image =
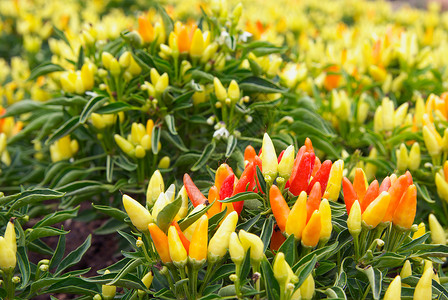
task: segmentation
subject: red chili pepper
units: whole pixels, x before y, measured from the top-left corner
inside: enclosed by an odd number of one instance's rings
[[[243,172],[238,182],[235,186],[232,196],[242,192],[246,192],[246,187],[252,183],[255,183],[254,177],[255,175],[255,169],[254,164],[255,163],[251,162],[246,166],[246,168]],[[241,213],[244,203],[244,201],[240,201],[236,202],[232,202],[235,210],[239,214]]]
[[[319,182],[316,182],[313,187],[309,195],[307,203],[307,222],[309,221],[312,215],[315,210],[319,210],[320,203],[322,197],[321,186]]]
[[[360,202],[361,212],[365,212],[364,211],[368,206],[368,205],[376,199],[380,193],[379,190],[379,184],[377,180],[374,180],[369,186],[367,189],[366,193],[363,200]]]
[[[305,140],[306,151],[309,152],[314,152],[314,151],[311,140],[307,137]]]
[[[210,204],[213,203],[212,207],[208,209],[207,214],[209,218],[222,211],[221,210],[222,203],[218,201],[219,199],[219,192],[217,187],[216,186],[212,186],[209,190],[208,196],[208,200]]]
[[[347,212],[348,216],[350,214],[350,210],[353,204],[358,198],[353,186],[349,179],[347,177],[343,177],[342,184],[343,190],[344,200],[346,207]]]
[[[321,162],[320,160],[316,155],[315,160],[314,166],[312,171],[311,175],[313,178],[321,167]]]
[[[195,207],[201,204],[204,204],[208,202],[207,199],[200,191],[194,183],[191,178],[188,174],[185,174],[183,178],[183,182],[189,198],[193,205]]]
[[[321,165],[321,166],[312,180],[308,186],[307,190],[307,194],[309,194],[312,188],[316,182],[319,182],[321,186],[322,193],[324,193],[326,189],[327,184],[332,165],[332,162],[329,160],[325,160]]]
[[[254,148],[250,145],[248,145],[245,150],[244,155],[244,160],[247,161],[252,162],[254,159],[256,155],[256,152]]]
[[[385,191],[388,191],[391,185],[391,180],[389,176],[388,176],[384,178],[379,188],[379,193],[381,193]]]
[[[314,164],[315,158],[315,154],[307,152],[303,154],[303,155],[298,167],[298,170],[295,177],[291,182],[290,192],[296,196],[300,194],[300,192],[304,191],[308,188],[309,181]]]
[[[220,190],[222,185],[224,181],[229,175],[234,174],[232,169],[231,168],[231,167],[224,163],[218,167],[218,168],[215,175],[215,181],[214,185]]]
[[[278,251],[278,250],[282,244],[283,244],[286,239],[283,235],[280,229],[276,224],[275,226],[271,237],[270,244],[270,249],[274,251]]]
[[[223,182],[223,183],[220,190],[219,191],[219,196],[220,200],[223,200],[227,198],[232,196],[234,186],[235,176],[234,174],[230,174]]]
[[[174,225],[177,231],[182,243],[188,254],[189,249],[190,245],[190,242],[183,233],[180,227],[177,222],[178,221],[174,221],[173,220],[172,225]]]
[[[288,216],[290,212],[290,209],[278,187],[276,185],[272,185],[270,189],[269,196],[270,203],[272,211],[273,214],[277,223],[277,224],[282,232],[284,232],[285,231],[286,223]]]
[[[296,156],[291,174],[289,181],[289,183],[292,183],[294,178],[296,177],[303,154],[306,152],[306,146],[302,146],[299,150]]]

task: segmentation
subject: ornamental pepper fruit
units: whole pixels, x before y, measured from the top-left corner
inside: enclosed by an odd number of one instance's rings
[[[250,162],[252,162],[257,154],[256,153],[255,149],[250,145],[248,145],[245,150],[244,155],[244,160],[249,163]]]
[[[233,190],[232,196],[242,192],[245,192],[247,187],[249,187],[251,182],[254,182],[254,178],[256,170],[255,171],[255,166],[253,162],[250,162],[246,167],[241,176],[238,182]],[[233,206],[235,210],[239,214],[241,213],[244,203],[244,201],[240,201],[236,202],[233,202]]]
[[[171,259],[176,267],[180,268],[184,267],[187,261],[187,252],[182,243],[175,227],[174,226],[170,226],[168,230],[168,244],[169,252]]]
[[[401,229],[406,230],[410,229],[413,223],[415,217],[417,205],[417,191],[416,186],[412,184],[408,187],[406,191],[403,195],[394,213],[392,222]]]
[[[295,177],[290,177],[290,181],[291,179],[289,191],[294,195],[299,195],[301,191],[307,191],[309,181],[315,160],[315,154],[307,152],[304,153],[298,166],[298,171]]]
[[[208,209],[207,214],[209,218],[215,215],[221,211],[222,204],[223,203],[219,202],[219,192],[217,187],[216,186],[212,186],[209,190],[208,197],[208,201],[211,205],[212,203],[212,207]]]
[[[270,203],[273,214],[277,223],[277,224],[282,232],[286,231],[285,230],[286,225],[288,216],[290,214],[290,210],[288,205],[285,200],[281,192],[277,186],[276,185],[272,185],[270,189],[269,196]]]
[[[188,174],[185,174],[183,178],[183,182],[189,198],[191,201],[194,207],[195,207],[201,204],[205,204],[208,203],[207,199],[200,191],[194,183],[191,178]]]
[[[215,262],[222,258],[226,254],[229,244],[230,234],[235,231],[236,226],[238,219],[238,214],[235,212],[231,212],[224,220],[211,239],[210,238],[208,249],[208,260],[211,262]]]
[[[430,214],[428,219],[429,227],[431,234],[432,244],[438,244],[445,245],[447,244],[446,239],[446,235],[444,229],[433,214]]]
[[[272,179],[270,180],[273,181],[276,177],[278,173],[278,162],[276,152],[273,144],[271,139],[267,133],[265,133],[263,139],[262,147],[263,151],[262,160],[262,172],[265,177],[268,176]]]
[[[208,219],[206,215],[203,215],[199,220],[198,224],[195,229],[189,248],[188,256],[190,261],[192,265],[197,267],[202,265],[205,261],[207,257],[208,230]]]
[[[393,216],[397,206],[402,196],[407,189],[412,183],[412,179],[410,179],[408,173],[410,174],[408,171],[407,174],[403,175],[400,176],[391,186],[388,191],[390,195],[390,203],[382,222],[388,222],[392,221]]]
[[[406,260],[405,263],[404,263],[401,271],[400,274],[401,277],[404,278],[408,277],[412,275],[412,269],[411,264],[409,260]]]
[[[223,182],[221,187],[219,191],[219,196],[220,200],[223,200],[227,198],[232,196],[234,187],[235,176],[234,174],[230,174]]]
[[[187,251],[187,254],[190,248],[190,242],[184,234],[181,229],[177,221],[173,221],[172,225],[176,227],[176,229],[184,247]]]
[[[138,202],[127,195],[123,195],[122,199],[124,207],[133,225],[139,230],[143,232],[148,230],[148,224],[152,223],[153,219],[151,215],[147,209]]]
[[[362,215],[362,222],[370,229],[375,228],[381,221],[384,217],[388,208],[390,201],[391,195],[387,192],[382,192],[365,210]]]
[[[333,225],[332,227],[331,214],[331,209],[329,203],[327,199],[323,199],[320,203],[319,207],[319,211],[321,214],[321,230],[319,240],[323,242],[327,242],[330,238],[332,231]]]
[[[302,236],[303,229],[305,228],[307,220],[307,195],[305,191],[302,191],[296,201],[288,217],[287,216],[285,231],[288,236],[293,234],[296,240],[300,240]]]
[[[315,283],[312,274],[309,274],[308,276],[303,283],[300,288],[302,300],[310,300],[313,298],[315,290]]]
[[[264,245],[260,237],[254,234],[246,232],[245,230],[240,230],[239,232],[239,236],[241,243],[243,247],[246,252],[250,247],[250,256],[251,262],[256,264],[260,263],[264,256]]]
[[[285,181],[289,180],[292,170],[294,163],[294,155],[295,153],[293,144],[287,147],[287,149],[278,157],[281,159],[278,166],[279,176],[285,179]]]
[[[275,225],[273,230],[270,242],[270,249],[273,251],[277,251],[284,242],[286,240],[284,236],[281,231],[277,225]]]
[[[16,236],[15,232],[14,225],[11,221],[9,221],[3,238],[0,235],[0,269],[7,272],[14,269],[17,261],[16,256],[17,249]]]
[[[333,164],[331,168],[329,177],[326,189],[323,197],[329,200],[330,201],[335,201],[338,199],[341,187],[342,173],[343,173],[344,165],[344,161],[340,159],[333,163]]]
[[[391,283],[385,293],[383,300],[392,300],[401,299],[401,279],[400,275],[399,275],[395,277],[395,278]]]
[[[433,271],[431,268],[427,268],[423,273],[416,286],[414,291],[414,295],[413,299],[416,300],[431,300],[432,298],[432,285]]]
[[[377,180],[373,180],[367,189],[363,199],[360,204],[361,206],[361,210],[364,211],[368,206],[379,194],[379,184]]]
[[[215,184],[214,184],[218,189],[220,191],[225,179],[229,177],[229,175],[234,174],[232,169],[226,164],[221,164],[216,171],[215,178]]]
[[[114,299],[114,298],[116,294],[117,287],[112,285],[102,285],[102,293],[103,299],[108,300]],[[105,275],[110,273],[109,269],[104,272]]]
[[[353,237],[355,237],[359,235],[361,231],[361,217],[362,213],[361,212],[361,208],[359,203],[356,199],[351,208],[350,213],[348,213],[347,226],[350,233]]]
[[[157,252],[163,263],[168,263],[172,261],[170,256],[169,249],[168,238],[164,232],[155,224],[151,222],[148,226],[148,227],[151,237],[152,240]]]
[[[351,208],[353,204],[358,198],[353,186],[349,179],[345,176],[342,180],[343,193],[344,197],[344,201],[346,206],[347,214],[350,215]]]
[[[353,184],[354,189],[358,197],[358,199],[362,204],[367,188],[367,182],[366,177],[363,170],[361,168],[357,168],[355,171],[355,175],[354,179]]]
[[[235,264],[240,265],[244,259],[245,253],[245,252],[244,248],[239,239],[237,234],[233,231],[230,236],[229,245],[229,253],[232,260]]]
[[[315,210],[318,210],[321,202],[321,189],[320,184],[321,183],[317,182],[316,183],[313,187],[308,198],[307,205],[307,223],[311,217],[311,216]]]
[[[159,170],[156,170],[151,177],[148,186],[146,196],[146,200],[148,207],[152,207],[158,198],[160,194],[160,193],[165,191],[165,188],[163,178]]]
[[[314,248],[318,244],[322,225],[321,224],[321,213],[317,210],[315,210],[312,215],[310,219],[304,229],[302,233],[302,237],[301,242],[304,247]]]
[[[321,186],[322,196],[326,188],[331,169],[333,163],[329,160],[325,160],[321,165],[316,174],[308,185],[307,191],[308,195],[316,182],[319,182]]]

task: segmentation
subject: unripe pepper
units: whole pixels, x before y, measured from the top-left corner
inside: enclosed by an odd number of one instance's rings
[[[390,196],[388,192],[382,192],[365,210],[362,215],[362,222],[370,229],[375,228],[381,221],[384,217],[388,208],[390,201]]]
[[[166,235],[156,224],[152,223],[147,226],[148,227],[152,240],[157,252],[161,259],[163,263],[168,263],[172,261],[171,258],[169,251],[168,237]]]
[[[139,230],[143,232],[147,231],[148,227],[148,224],[152,223],[153,219],[151,215],[147,209],[138,202],[127,195],[123,195],[122,199],[124,207],[131,221],[135,227]]]
[[[225,101],[227,98],[227,92],[226,90],[219,79],[216,77],[214,77],[214,87],[216,98],[221,102],[225,102]]]
[[[159,170],[156,170],[151,177],[149,182],[148,185],[146,196],[146,200],[148,207],[152,207],[158,198],[160,194],[160,193],[165,191],[165,187],[164,183],[163,178]]]
[[[359,235],[361,231],[361,208],[359,203],[356,199],[352,206],[347,220],[347,226],[350,233],[354,237]]]
[[[284,151],[278,166],[279,176],[283,178],[284,178],[286,182],[290,177],[294,163],[294,153],[295,155],[294,147],[293,145],[289,145],[285,151]]]
[[[302,191],[296,201],[288,217],[287,217],[285,230],[286,234],[291,235],[293,234],[296,240],[300,240],[302,236],[302,233],[306,225],[307,219],[307,195],[305,191]]]
[[[10,221],[7,226],[4,237],[0,237],[0,270],[7,272],[14,269],[16,265],[17,261],[16,254],[17,249],[16,236],[14,226],[14,224]]]
[[[303,246],[313,248],[318,244],[322,225],[321,224],[321,216],[320,212],[316,210],[317,211],[314,211],[310,219],[304,229],[302,233],[302,239],[301,241]]]
[[[404,278],[408,277],[412,275],[412,268],[409,260],[406,260],[405,263],[404,263],[401,271],[400,274],[401,277]]]
[[[203,215],[199,220],[199,222],[195,229],[189,248],[189,252],[188,254],[189,258],[193,265],[197,266],[202,265],[205,261],[207,257],[208,230],[208,219],[206,215]]]
[[[332,231],[333,225],[332,227],[331,214],[331,209],[329,203],[327,199],[324,199],[320,202],[319,211],[321,214],[321,229],[319,241],[327,242],[330,238]]]
[[[5,239],[9,245],[9,246],[13,251],[15,254],[17,251],[17,243],[16,238],[15,227],[13,222],[12,219],[7,223],[7,224],[4,236]]]
[[[412,239],[416,239],[420,237],[426,233],[426,230],[424,222],[421,222],[418,226],[418,228],[416,232],[414,232],[413,236],[412,234]]]
[[[429,228],[431,232],[432,245],[433,244],[438,244],[445,245],[447,244],[446,239],[446,235],[444,229],[433,214],[429,214]]]
[[[413,300],[431,300],[432,298],[432,283],[433,271],[430,267],[424,271],[415,288]]]
[[[290,215],[290,210],[288,205],[285,200],[281,192],[277,186],[276,185],[272,185],[270,189],[269,196],[270,203],[273,214],[278,225],[281,231],[284,232],[285,230],[287,220],[289,213]]]
[[[208,202],[207,199],[200,191],[194,183],[191,178],[188,174],[184,174],[183,180],[184,186],[187,192],[188,196],[192,203],[194,207],[198,206],[200,204],[204,204]]]
[[[285,287],[288,282],[289,276],[289,272],[288,268],[290,268],[290,267],[286,261],[283,253],[279,251],[276,255],[273,266],[273,270],[274,276],[278,282],[281,288],[285,289]],[[284,292],[281,289],[280,293]]]
[[[141,280],[144,285],[149,289],[152,283],[154,277],[152,271],[149,271]]]
[[[199,28],[196,28],[193,35],[190,50],[190,56],[193,57],[200,57],[202,54],[205,48],[204,42],[204,38],[202,32]]]
[[[188,254],[190,247],[190,242],[182,231],[177,221],[173,221],[172,225],[175,226],[182,243],[184,247],[187,251]],[[196,231],[196,228],[195,229]]]
[[[250,247],[250,256],[251,262],[259,264],[258,263],[263,259],[264,255],[264,245],[260,237],[254,234],[246,232],[245,230],[240,230],[239,232],[239,236],[241,243],[243,247],[246,252]]]
[[[263,139],[262,150],[263,148],[262,163],[262,172],[264,176],[270,176],[271,180],[273,181],[276,177],[278,173],[278,162],[277,157],[274,146],[271,139],[267,133],[265,133]]]
[[[399,275],[395,277],[395,278],[391,283],[388,288],[384,296],[383,300],[392,300],[401,299],[401,278]]]
[[[230,234],[235,231],[236,226],[238,219],[238,214],[235,212],[231,212],[224,220],[209,242],[208,251],[208,258],[211,262],[215,262],[220,259],[226,254],[229,244]]]
[[[230,256],[232,260],[235,264],[241,264],[244,259],[245,253],[245,252],[244,248],[239,239],[237,234],[233,231],[230,236],[229,245],[229,250]]]
[[[187,216],[188,212],[188,195],[184,186],[183,185],[178,194],[178,197],[181,197],[182,203],[181,202],[181,207],[178,212],[175,218],[177,220],[179,220]]]
[[[417,190],[415,185],[410,185],[402,197],[396,209],[392,220],[393,224],[404,230],[410,229],[413,223],[415,217],[417,205]]]
[[[344,165],[344,161],[340,159],[335,162],[332,165],[330,173],[326,190],[324,194],[324,198],[328,199],[330,201],[335,201],[338,199],[341,187],[342,173],[343,173]]]
[[[116,294],[117,287],[112,285],[102,285],[102,295],[105,300],[109,300],[114,299],[114,298]],[[110,272],[111,271],[107,270],[103,273],[105,274],[109,274]]]
[[[169,252],[171,259],[172,260],[176,267],[183,268],[185,265],[187,261],[187,252],[182,243],[175,227],[174,226],[170,226],[168,230],[168,244]]]
[[[315,283],[312,274],[309,274],[305,281],[303,283],[300,288],[302,300],[310,300],[313,298],[315,290]]]

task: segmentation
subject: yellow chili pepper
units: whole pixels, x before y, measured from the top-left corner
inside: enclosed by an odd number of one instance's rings
[[[264,245],[262,241],[259,236],[255,235],[256,234],[249,233],[243,230],[240,230],[239,235],[240,240],[243,247],[246,252],[250,247],[250,254],[251,262],[256,263],[258,263],[263,259],[264,255]]]
[[[157,252],[163,263],[168,263],[172,261],[171,258],[169,251],[168,237],[166,235],[156,224],[152,223],[148,224],[148,229],[151,235],[152,240]]]
[[[216,98],[221,102],[225,102],[225,101],[227,98],[227,92],[226,90],[219,79],[216,76],[214,79],[214,87]]]
[[[238,216],[237,212],[233,211],[225,218],[223,222],[218,229],[209,242],[208,251],[208,258],[211,262],[215,262],[220,259],[226,254],[229,244],[230,234],[235,231],[236,225],[238,220]]]
[[[447,244],[446,240],[446,236],[445,232],[443,228],[438,221],[436,217],[432,214],[430,214],[429,217],[429,227],[431,232],[432,244],[440,244],[445,245]]]
[[[360,235],[361,229],[361,208],[359,203],[358,200],[354,200],[356,201],[352,204],[350,211],[350,213],[347,220],[347,226],[349,231],[351,235],[355,237]]]
[[[304,229],[302,233],[302,245],[305,247],[309,247],[313,248],[314,247],[318,244],[322,225],[321,224],[321,213],[317,210],[315,210],[312,215],[310,219]]]
[[[412,269],[411,264],[409,260],[406,260],[404,264],[400,273],[400,275],[403,279],[404,278],[408,277],[412,275]]]
[[[124,207],[131,221],[135,227],[139,230],[143,232],[148,230],[148,225],[153,222],[153,218],[147,209],[138,202],[127,195],[123,195],[122,199]]]
[[[245,251],[243,246],[240,241],[237,234],[233,231],[230,236],[229,245],[229,250],[230,256],[232,260],[236,265],[241,264],[243,260],[245,255]]]
[[[331,209],[329,203],[327,199],[323,199],[320,204],[319,209],[320,214],[321,212],[321,229],[319,241],[327,242],[330,238],[332,231],[331,213]]]
[[[300,288],[302,299],[303,300],[311,300],[313,297],[315,290],[315,283],[312,274],[309,274],[305,281],[303,283]]]
[[[333,163],[333,164],[331,168],[327,186],[323,197],[329,200],[330,201],[336,201],[339,197],[339,195],[341,187],[342,177],[344,166],[344,161],[340,159]]]
[[[293,145],[289,145],[286,149],[278,166],[278,168],[279,176],[285,179],[285,182],[289,180],[290,175],[291,175],[294,164],[294,160],[295,150]]]
[[[426,233],[425,225],[422,221],[418,226],[418,227],[417,231],[413,233],[412,239],[416,239],[420,237]]]
[[[203,264],[207,257],[208,228],[208,218],[205,214],[199,220],[198,224],[196,227],[191,240],[188,254],[190,261],[192,265],[197,267]]]
[[[388,208],[390,200],[390,196],[388,192],[383,192],[367,207],[362,215],[362,221],[364,225],[371,229],[375,228],[381,221],[384,217]]]
[[[432,298],[432,283],[433,271],[432,269],[428,269],[423,272],[423,273],[415,288],[413,300],[431,300]]]
[[[102,295],[105,300],[109,300],[114,299],[115,295],[116,295],[116,291],[117,287],[112,285],[102,285]],[[107,270],[103,273],[105,274],[109,274],[110,272],[111,271]]]
[[[307,195],[305,191],[302,191],[296,201],[287,219],[286,224],[285,232],[289,235],[294,235],[296,240],[300,240],[302,237],[302,233],[306,225],[307,213],[306,203],[307,201]]]
[[[270,176],[270,177],[272,181],[276,178],[278,171],[278,162],[276,152],[273,144],[271,139],[267,133],[265,133],[263,138],[262,149],[262,172],[264,176]]]
[[[17,246],[14,225],[12,222],[8,222],[4,237],[0,237],[0,269],[7,272],[15,268],[17,260],[16,257]]]
[[[388,288],[384,296],[383,300],[392,300],[401,299],[401,279],[400,275],[399,275],[395,277],[395,278],[391,283]]]
[[[176,229],[175,226],[170,226],[168,230],[168,241],[169,251],[171,259],[176,267],[180,268],[184,267],[187,261],[187,252],[183,245]]]
[[[149,271],[141,280],[144,285],[149,289],[152,283],[154,277],[152,271]]]

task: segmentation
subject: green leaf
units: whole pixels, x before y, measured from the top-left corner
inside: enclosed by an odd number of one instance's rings
[[[207,145],[204,149],[200,157],[192,167],[191,170],[192,171],[194,172],[202,168],[207,162],[215,150],[216,144],[215,140],[212,140],[212,142],[208,144]]]
[[[70,210],[65,210],[57,212],[54,212],[53,214],[45,216],[42,220],[38,221],[33,227],[34,229],[43,226],[48,226],[65,221],[65,220],[72,219],[76,217],[79,209],[80,208],[79,206],[75,208]]]
[[[227,158],[231,156],[237,145],[237,139],[234,135],[230,135],[227,141],[227,146],[226,150],[225,157],[228,157]]]
[[[307,278],[311,273],[315,267],[317,260],[317,255],[313,254],[315,255],[312,255],[310,260],[307,261],[301,265],[300,266],[295,273],[298,276],[299,280],[296,286],[296,287],[300,287]]]
[[[32,70],[30,75],[28,79],[26,80],[29,81],[34,80],[40,76],[59,71],[64,71],[65,69],[59,65],[51,63],[52,62],[45,62],[43,63]]]
[[[257,193],[248,191],[249,192],[243,192],[236,194],[235,195],[222,200],[219,200],[219,202],[224,203],[231,203],[240,201],[251,200],[255,200],[253,199],[259,200],[263,200],[263,198],[258,194]]]
[[[19,194],[10,208],[9,211],[10,212],[26,205],[47,200],[56,199],[60,198],[64,196],[63,192],[56,191],[49,189],[37,189],[29,191],[25,191]],[[4,198],[0,198],[0,205],[4,204],[3,202]]]
[[[126,213],[121,210],[114,207],[109,206],[99,205],[92,204],[92,207],[101,212],[107,215],[120,221],[124,221],[128,216]]]
[[[261,188],[261,193],[262,191],[265,195],[266,193],[266,183],[263,175],[258,165],[256,167],[256,174],[258,183],[260,188]]]
[[[283,243],[280,247],[278,251],[284,253],[285,257],[285,259],[288,263],[289,265],[293,265],[295,260],[296,252],[296,246],[295,237],[292,233]]]
[[[169,131],[172,135],[176,135],[178,134],[175,127],[175,121],[173,115],[169,114],[165,116],[165,121],[167,125]]]
[[[266,252],[266,251],[269,246],[272,235],[273,234],[274,226],[275,223],[273,219],[273,216],[271,216],[264,222],[260,237],[263,242],[264,246],[264,252]]]
[[[58,39],[63,40],[71,49],[71,46],[64,32],[59,29],[55,26],[53,26],[53,30],[54,34]]]
[[[1,119],[12,116],[17,116],[21,115],[25,113],[32,112],[42,107],[42,104],[33,100],[23,100],[18,102],[17,102],[8,107],[5,114],[1,115],[0,118]]]
[[[84,63],[84,49],[81,45],[79,48],[79,52],[77,64],[77,70],[81,70],[82,67]]]
[[[238,224],[236,228],[239,230],[244,230],[249,232],[252,227],[257,223],[261,216],[262,215],[258,214],[257,215],[251,218],[243,223]]]
[[[86,123],[92,113],[96,111],[98,108],[102,107],[105,102],[106,102],[107,98],[101,95],[99,95],[95,97],[92,97],[84,108],[79,118],[79,123],[84,124]]]
[[[180,194],[173,202],[169,203],[161,210],[157,216],[157,224],[160,229],[166,233],[168,229],[174,218],[178,212],[182,205],[182,198]]]
[[[156,126],[153,127],[151,139],[152,145],[152,151],[154,155],[157,155],[159,151],[158,145],[159,145],[160,138],[161,132],[161,127],[156,125]]]
[[[272,82],[266,79],[259,77],[252,76],[246,78],[242,80],[239,84],[240,89],[248,93],[285,93],[286,91],[287,90],[281,88]]]
[[[132,260],[127,263],[125,267],[118,272],[114,279],[108,284],[113,285],[120,280],[127,274],[132,271],[136,268],[142,264],[143,264],[143,260],[141,259],[135,259],[137,260]]]
[[[265,257],[261,262],[261,268],[262,274],[261,278],[264,282],[265,287],[268,299],[270,300],[274,300],[279,299],[280,292],[280,288],[276,279],[273,272],[272,268],[270,264]]]
[[[20,289],[21,289],[27,286],[29,282],[31,274],[31,269],[29,259],[27,254],[27,250],[26,248],[22,246],[17,248],[17,263],[18,263],[21,276],[21,284]]]
[[[365,268],[361,268],[357,267],[357,269],[366,275],[369,280],[370,285],[373,296],[373,299],[380,299],[380,296],[382,288],[382,273],[377,269],[372,267],[372,266],[368,266]]]
[[[81,118],[78,116],[74,116],[65,123],[48,138],[45,144],[50,145],[59,139],[71,133],[72,132],[80,126],[79,119]]]
[[[66,238],[65,235],[60,235],[56,249],[51,259],[49,266],[50,269],[52,269],[59,265],[63,258],[65,251],[66,242]],[[60,228],[63,229],[63,227]]]
[[[211,203],[199,211],[193,214],[191,214],[186,217],[178,222],[180,229],[183,231],[189,227],[189,226],[195,222],[211,208],[214,202],[212,203]]]
[[[329,297],[326,299],[341,299],[346,300],[347,298],[347,297],[344,291],[341,287],[336,286],[332,286],[334,287],[328,288],[325,290],[325,294]]]
[[[57,267],[56,272],[55,270],[55,275],[59,275],[66,269],[78,263],[89,248],[91,244],[91,236],[90,234],[81,246],[80,246],[65,257]]]
[[[52,285],[46,290],[46,294],[53,293],[60,293],[77,294],[88,295],[93,296],[98,293],[98,288],[96,284],[90,283],[84,278],[78,277],[69,277],[56,283]]]
[[[114,102],[107,105],[103,106],[96,110],[96,113],[101,114],[113,114],[124,111],[137,110],[140,108],[132,106],[127,103],[123,102]]]
[[[160,5],[158,5],[158,10],[162,18],[163,23],[165,30],[165,31],[166,36],[170,36],[169,35],[174,29],[174,23],[173,21],[167,13],[165,9]]]
[[[59,229],[47,226],[43,226],[32,230],[27,237],[27,242],[31,242],[35,240],[40,238],[53,236],[64,235],[69,233],[69,231],[66,231]]]

